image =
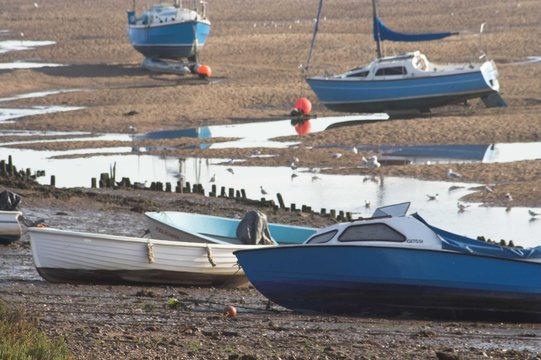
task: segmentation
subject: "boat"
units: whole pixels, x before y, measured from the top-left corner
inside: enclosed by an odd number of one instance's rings
[[[235,287],[247,285],[247,280],[243,272],[238,266],[233,251],[253,247],[257,245],[208,244],[111,235],[71,231],[44,227],[33,227],[28,229],[35,266],[41,277],[50,282],[87,283],[110,283],[114,284],[131,283],[176,285],[183,286],[214,286]]]
[[[508,247],[462,236],[430,225],[418,214],[406,215],[409,202],[378,208],[372,217],[334,225],[320,230],[303,244],[254,249],[238,250],[235,254],[252,285],[261,293],[276,304],[295,311],[340,314],[355,314],[432,316],[441,317],[541,321],[541,246],[530,248]]]
[[[227,244],[241,244],[242,242],[237,235],[237,230],[242,219],[215,216],[195,213],[190,213],[175,211],[163,211],[159,212],[146,212],[145,216],[150,234],[151,238],[204,243]],[[269,223],[268,228],[270,233],[270,237],[278,244],[298,244],[304,242],[317,231],[318,228],[294,226],[282,224]]]
[[[192,9],[183,6],[180,0],[175,0],[173,4],[161,3],[153,5],[149,10],[143,11],[140,16],[136,16],[135,2],[132,10],[128,10],[128,37],[133,48],[144,56],[143,67],[153,71],[183,74],[191,72],[197,72],[201,75],[200,70],[201,66],[198,62],[198,55],[200,50],[205,44],[211,29],[211,24],[207,16],[207,4],[203,0],[197,7],[195,1]]]
[[[480,98],[487,107],[503,107],[507,105],[499,94],[500,86],[495,61],[487,60],[481,63],[455,64],[437,64],[430,62],[425,54],[418,50],[391,56],[384,56],[381,49],[381,44],[384,40],[413,42],[443,39],[458,33],[452,32],[413,34],[396,32],[385,25],[377,15],[376,0],[372,0],[373,14],[373,36],[376,43],[376,59],[367,65],[354,68],[341,74],[308,77],[306,81],[318,98],[328,109],[343,112],[385,112],[391,115],[417,113],[428,113],[432,108],[463,103],[470,99]],[[312,51],[318,27],[316,26],[308,60],[304,68],[308,70]]]
[[[17,240],[21,237],[21,226],[19,220],[22,215],[21,211],[0,211],[0,244],[9,244]]]

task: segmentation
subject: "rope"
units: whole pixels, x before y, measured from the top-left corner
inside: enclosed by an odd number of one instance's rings
[[[316,20],[314,27],[313,35],[310,48],[309,51],[308,57],[305,65],[301,65],[301,69],[303,70],[303,73],[308,71],[309,69],[313,50],[315,46],[316,39],[318,30],[319,30],[319,26],[323,5],[323,0],[320,0],[319,4],[318,9]]]
[[[150,238],[147,243],[147,258],[149,263],[153,263],[155,262],[155,258],[154,254],[153,243],[152,245]]]
[[[217,266],[216,265],[212,254],[212,250],[209,244],[207,244],[207,256],[208,260],[212,266],[213,267]]]

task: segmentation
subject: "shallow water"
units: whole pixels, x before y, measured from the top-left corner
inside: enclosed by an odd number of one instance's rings
[[[56,44],[56,41],[36,41],[24,40],[8,40],[0,41],[0,54],[5,53],[12,51],[17,51],[28,50],[33,49],[40,46],[47,46]]]
[[[297,177],[292,177],[293,171],[288,167],[251,167],[224,165],[224,159],[190,159],[183,161],[182,174],[190,184],[201,183],[207,194],[214,183],[220,192],[222,186],[226,188],[244,189],[248,198],[259,199],[263,196],[260,191],[260,185],[269,193],[264,198],[277,202],[277,193],[281,194],[287,207],[293,202],[298,209],[305,205],[318,212],[322,209],[351,212],[358,216],[370,216],[376,207],[402,202],[412,202],[410,212],[418,212],[434,225],[465,235],[474,237],[482,235],[493,240],[513,240],[516,245],[531,246],[541,245],[541,220],[531,221],[526,208],[515,207],[509,212],[499,207],[482,207],[474,203],[463,212],[458,212],[457,201],[464,195],[472,192],[471,187],[479,184],[472,184],[418,180],[410,178],[386,177],[382,178],[359,175],[336,175],[316,174],[300,167],[295,173]],[[9,153],[17,166],[36,170],[46,170],[46,176],[38,178],[39,183],[50,184],[50,175],[56,175],[56,187],[90,187],[92,177],[99,178],[100,173],[109,173],[112,166],[116,165],[116,178],[129,177],[132,182],[147,182],[148,187],[152,181],[169,182],[174,186],[179,178],[180,164],[178,158],[146,155],[106,155],[80,159],[58,159],[50,157],[66,152],[39,152],[17,149],[0,148],[0,159],[6,159]],[[429,195],[439,194],[438,200],[428,201]],[[370,208],[365,208],[365,201],[370,201]],[[112,148],[116,153],[124,148]],[[209,181],[215,174],[215,183]],[[451,190],[451,186],[458,186],[457,190]]]

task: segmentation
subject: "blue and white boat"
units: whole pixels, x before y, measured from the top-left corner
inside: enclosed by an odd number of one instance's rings
[[[451,316],[461,318],[497,318],[514,320],[541,321],[541,246],[526,249],[499,245],[469,238],[442,230],[430,225],[417,214],[406,215],[409,202],[378,209],[371,218],[333,225],[319,231],[303,244],[243,250],[235,253],[246,275],[255,288],[270,300],[282,306],[296,311],[353,314],[388,314],[409,313],[421,315]]]
[[[383,56],[380,43],[385,40],[410,42],[436,40],[457,34],[452,32],[413,34],[395,32],[383,24],[376,11],[376,0],[372,0],[373,10],[373,34],[376,45],[377,58],[366,66],[357,67],[339,75],[310,77],[306,80],[321,102],[329,109],[344,112],[385,112],[390,114],[405,113],[422,113],[429,112],[431,108],[463,103],[469,99],[481,98],[487,107],[507,106],[499,94],[498,72],[494,61],[489,60],[479,64],[453,64],[443,65],[431,63],[425,55],[419,51],[410,52],[393,56]],[[310,54],[306,67],[307,68],[310,61]]]
[[[241,244],[243,243],[236,234],[242,219],[215,216],[195,213],[190,213],[174,211],[162,211],[160,212],[146,212],[145,217],[147,221],[148,229],[152,238],[188,242],[226,244]],[[318,228],[295,226],[283,224],[269,223],[268,228],[271,237],[274,242],[281,245],[286,244],[301,244],[318,231]]]
[[[147,63],[154,62],[158,64],[171,60],[180,61],[187,59],[188,64],[196,64],[198,60],[198,52],[205,44],[211,28],[211,24],[207,17],[207,11],[206,2],[201,1],[199,6],[192,9],[183,7],[180,0],[175,0],[172,5],[162,3],[153,5],[149,10],[143,12],[138,18],[135,13],[135,9],[128,11],[128,35],[132,46],[146,58]]]

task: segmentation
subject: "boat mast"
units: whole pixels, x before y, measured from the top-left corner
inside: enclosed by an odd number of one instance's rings
[[[376,4],[376,0],[372,0],[373,18],[373,29],[374,35],[376,42],[376,47],[377,57],[378,59],[382,57],[380,41],[380,36],[379,27],[377,23],[377,15]]]

